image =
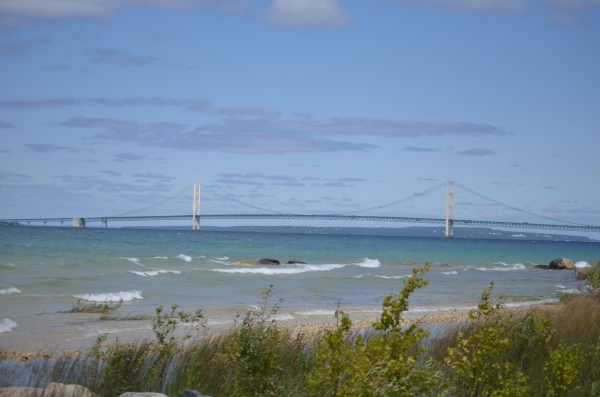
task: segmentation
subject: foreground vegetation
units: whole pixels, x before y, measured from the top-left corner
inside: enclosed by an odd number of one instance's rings
[[[408,309],[410,294],[428,284],[425,276],[430,266],[415,269],[399,293],[386,296],[383,301],[381,318],[370,329],[358,333],[351,328],[352,322],[346,313],[337,312],[338,326],[314,339],[278,326],[274,320],[280,301],[272,302],[272,286],[263,293],[262,305],[241,317],[233,329],[218,334],[175,338],[173,334],[185,324],[190,331],[203,327],[202,311],[190,314],[179,311],[175,304],[169,312],[158,307],[152,325],[157,340],[121,345],[103,345],[104,338],[99,338],[96,346],[88,352],[74,356],[32,360],[24,365],[34,368],[29,386],[41,386],[50,381],[84,385],[101,396],[112,397],[130,391],[151,391],[174,395],[186,389],[193,389],[212,396],[530,396],[600,396],[600,300],[592,296],[574,296],[553,307],[538,307],[512,315],[502,309],[502,300],[492,299],[493,283],[483,290],[477,308],[469,313],[470,322],[451,325],[432,337],[418,324],[402,327],[402,318]],[[600,262],[591,270],[591,286],[600,287]],[[10,379],[11,374],[0,374],[0,379]],[[24,370],[15,364],[14,369]]]

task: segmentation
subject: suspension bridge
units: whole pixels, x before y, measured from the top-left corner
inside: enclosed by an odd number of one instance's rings
[[[18,219],[0,219],[1,224],[41,224],[62,225],[71,223],[73,227],[84,227],[88,224],[97,223],[106,228],[108,223],[119,222],[177,221],[190,220],[194,230],[200,230],[201,221],[241,220],[245,221],[264,220],[270,221],[277,220],[373,222],[445,225],[445,237],[452,237],[454,233],[454,226],[489,227],[512,229],[528,229],[583,232],[600,232],[600,226],[591,225],[552,218],[508,205],[483,195],[456,182],[448,181],[426,190],[395,201],[371,207],[349,211],[323,211],[307,213],[280,211],[267,208],[271,204],[261,206],[247,203],[231,195],[224,194],[211,187],[197,183],[189,186],[173,195],[148,206],[124,213],[111,216],[36,218]],[[460,191],[460,200],[455,200],[455,194]]]

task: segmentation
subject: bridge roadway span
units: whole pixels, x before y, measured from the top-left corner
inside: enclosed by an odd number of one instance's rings
[[[201,220],[277,220],[285,219],[292,220],[329,220],[375,222],[394,222],[424,224],[446,224],[446,218],[426,218],[383,216],[371,216],[332,214],[313,215],[281,213],[283,214],[228,214],[198,215]],[[572,224],[547,224],[519,222],[485,221],[453,219],[454,226],[496,227],[510,228],[571,231],[586,232],[600,232],[600,226]],[[192,220],[192,214],[183,215],[141,216],[88,217],[84,219],[86,223],[97,222],[108,223],[106,222],[141,221]],[[30,218],[28,219],[2,219],[0,222],[11,223],[58,223],[71,222],[73,218]]]

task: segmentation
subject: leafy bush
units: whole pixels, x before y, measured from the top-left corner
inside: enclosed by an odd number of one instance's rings
[[[276,394],[277,387],[276,376],[280,370],[281,355],[278,350],[279,342],[282,338],[282,331],[275,327],[276,319],[275,319],[281,299],[270,307],[268,307],[273,290],[273,284],[262,293],[263,302],[261,306],[248,311],[242,321],[240,328],[235,332],[231,341],[227,346],[228,358],[238,376],[235,381],[235,395],[252,396],[260,396]]]
[[[428,284],[424,276],[431,266],[427,264],[422,268],[414,268],[412,276],[406,280],[400,293],[387,295],[384,299],[381,317],[373,326],[376,332],[365,341],[359,336],[352,340],[347,335],[351,325],[349,317],[342,312],[342,321],[337,330],[328,332],[318,344],[315,366],[309,376],[309,388],[315,395],[326,396],[413,396],[431,392],[440,378],[434,370],[434,364],[432,360],[422,363],[420,357],[424,350],[418,344],[429,334],[416,324],[403,329],[402,322],[403,313],[408,310],[408,298],[414,291]]]
[[[483,396],[525,396],[527,391],[525,385],[527,378],[517,367],[514,363],[505,358],[505,351],[510,345],[510,319],[500,316],[501,303],[494,303],[490,301],[493,284],[491,282],[481,295],[477,308],[470,312],[470,316],[473,327],[466,332],[460,333],[455,347],[449,348],[447,357],[445,361],[451,370],[449,381],[457,395]]]
[[[591,292],[598,297],[600,297],[600,260],[598,261],[597,261],[595,265],[589,270],[587,280],[591,287]]]

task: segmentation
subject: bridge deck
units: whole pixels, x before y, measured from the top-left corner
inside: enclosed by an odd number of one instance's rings
[[[293,214],[283,213],[281,214],[227,214],[199,215],[200,220],[280,220],[284,219],[291,220],[318,220],[341,221],[376,222],[389,222],[423,224],[438,224],[443,225],[447,222],[445,218],[427,218],[383,216],[372,216],[329,214]],[[600,232],[600,226],[572,224],[548,224],[521,222],[508,222],[488,220],[473,220],[453,219],[454,226],[495,227],[525,229],[552,230],[590,232]],[[103,223],[112,222],[151,221],[182,220],[192,220],[192,214],[185,214],[181,215],[143,216],[85,217],[85,223],[101,222]],[[1,219],[0,222],[9,223],[45,223],[58,223],[71,222],[73,218],[28,218],[24,219]]]

